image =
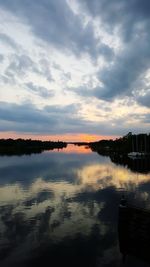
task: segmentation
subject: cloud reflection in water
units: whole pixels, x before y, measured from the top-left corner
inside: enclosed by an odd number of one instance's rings
[[[45,253],[48,248],[50,252],[44,256],[48,259],[53,258],[53,250],[58,251],[62,245],[64,251],[63,258],[66,252],[65,245],[71,247],[73,251],[81,246],[78,252],[80,254],[83,248],[83,243],[86,248],[87,267],[91,259],[103,263],[103,264],[118,261],[120,256],[118,251],[116,230],[117,220],[117,211],[119,200],[118,189],[123,188],[129,191],[139,190],[138,197],[144,201],[149,201],[149,192],[150,186],[144,187],[142,185],[148,185],[150,180],[150,175],[135,174],[126,168],[114,165],[108,158],[104,158],[94,154],[69,154],[52,152],[50,153],[23,157],[23,160],[18,157],[18,161],[13,158],[8,167],[13,169],[15,164],[16,169],[20,170],[20,177],[22,174],[21,167],[26,165],[26,176],[28,176],[28,183],[25,179],[19,180],[10,180],[6,168],[6,164],[2,164],[0,171],[4,174],[0,188],[0,246],[1,250],[0,259],[3,263],[19,264],[20,261],[27,262],[34,262],[38,257],[42,258],[41,253]],[[41,169],[36,166],[40,162]],[[92,252],[87,255],[88,248]],[[82,255],[76,257],[80,260]],[[4,184],[4,176],[6,180]]]

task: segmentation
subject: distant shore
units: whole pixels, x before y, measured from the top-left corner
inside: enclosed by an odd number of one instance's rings
[[[57,142],[53,141],[43,141],[39,140],[23,139],[0,139],[0,155],[22,155],[27,154],[29,155],[33,153],[41,153],[45,150],[61,149],[66,147],[67,145],[67,143],[66,142],[58,141]]]
[[[124,154],[126,155],[133,152],[141,153],[149,155],[150,153],[150,134],[143,134],[133,135],[130,131],[128,134],[120,138],[113,140],[112,139],[108,140],[102,140],[95,142],[91,142],[89,145],[92,150],[100,153],[103,155],[108,155],[114,153],[120,154]]]

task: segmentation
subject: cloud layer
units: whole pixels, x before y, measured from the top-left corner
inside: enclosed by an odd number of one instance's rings
[[[0,41],[1,55],[0,54],[1,84],[0,96],[1,104],[0,110],[1,131],[29,132],[39,134],[81,133],[113,135],[124,134],[128,131],[149,131],[150,78],[150,51],[149,47],[150,39],[149,29],[150,25],[150,4],[148,0],[141,1],[137,0],[125,1],[113,0],[109,1],[87,0],[80,1],[76,0],[54,1],[43,0],[31,1],[8,0],[4,1],[0,0],[1,14]]]

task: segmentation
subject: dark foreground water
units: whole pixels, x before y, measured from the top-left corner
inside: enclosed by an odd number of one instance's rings
[[[92,152],[88,149],[69,146],[65,149],[60,151],[53,151],[27,156],[6,156],[0,157],[0,266],[66,266],[84,266],[88,267],[101,266],[121,266],[121,257],[118,239],[118,206],[123,191],[129,200],[143,207],[150,208],[150,174],[145,174],[133,172],[126,167],[112,163],[109,157],[104,157]],[[144,266],[138,260],[134,266]]]

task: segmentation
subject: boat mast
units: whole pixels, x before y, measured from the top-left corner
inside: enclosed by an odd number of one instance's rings
[[[145,153],[147,153],[147,134],[145,134]]]
[[[138,136],[136,134],[136,152],[138,152]]]
[[[134,152],[134,136],[132,134],[132,152]]]

